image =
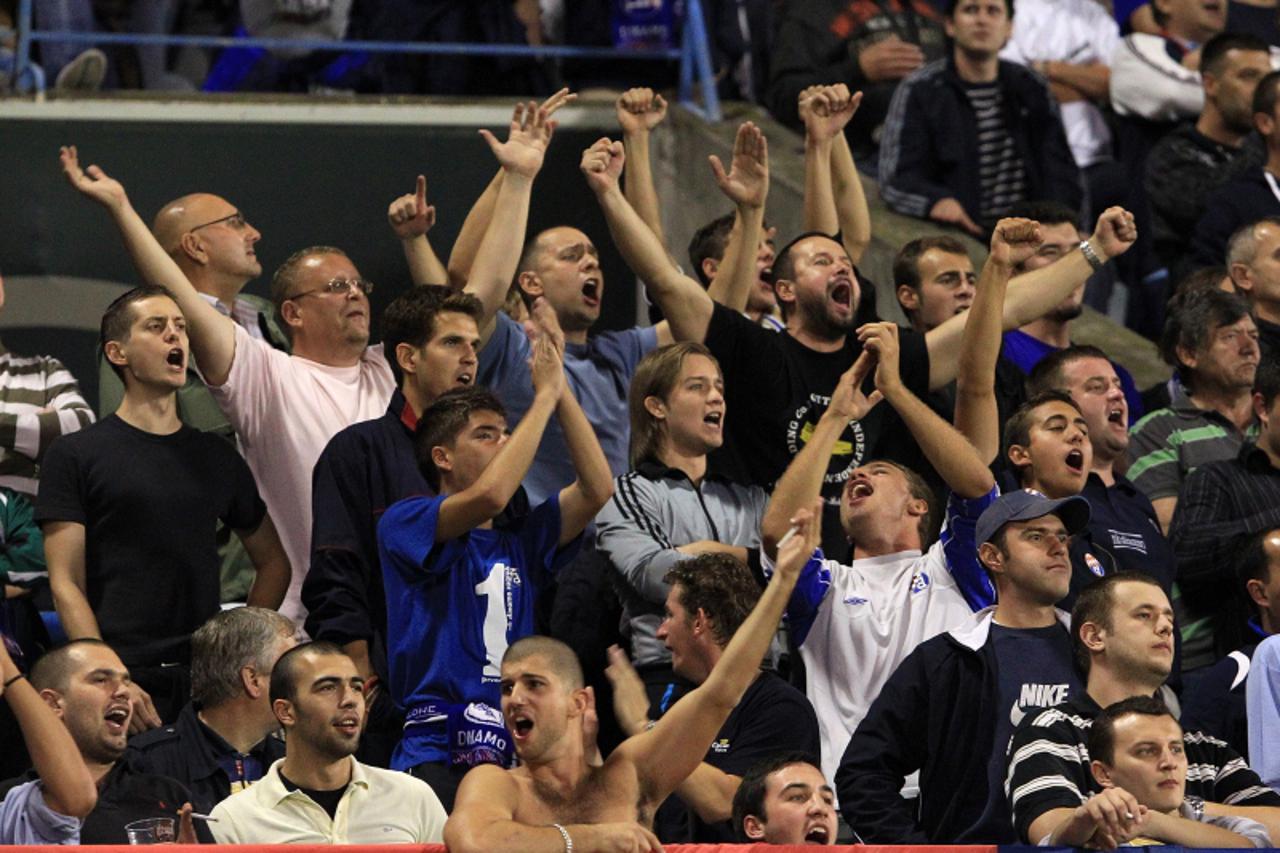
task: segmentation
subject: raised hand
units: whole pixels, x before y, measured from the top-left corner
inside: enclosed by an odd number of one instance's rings
[[[861,388],[866,377],[876,364],[876,354],[870,348],[865,348],[854,363],[840,378],[828,404],[827,414],[845,421],[860,420],[883,399],[883,391],[877,390],[870,395],[865,395]]]
[[[132,711],[130,718],[129,734],[131,735],[162,726],[162,721],[156,709],[148,692],[135,682],[131,682],[129,688]]]
[[[920,47],[912,43],[903,41],[894,35],[859,50],[857,60],[865,78],[873,82],[901,79],[923,65],[925,57]]]
[[[531,102],[517,104],[514,108],[507,141],[502,144],[488,129],[479,129],[481,134],[505,171],[531,178],[537,175],[542,166],[546,150],[554,133],[556,122],[549,119],[547,109]]]
[[[561,108],[571,103],[577,99],[577,94],[570,91],[568,87],[564,87],[546,99],[540,106],[545,112],[548,117],[549,117]]]
[[[601,138],[583,153],[580,168],[586,178],[590,188],[599,195],[617,186],[625,161],[623,143]]]
[[[404,195],[393,201],[388,210],[388,221],[397,238],[403,241],[425,235],[436,222],[436,208],[432,205],[428,205],[426,199],[426,178],[422,175],[418,175],[415,193]]]
[[[791,530],[778,542],[775,566],[778,573],[787,576],[797,576],[818,546],[821,535],[822,501],[818,497],[809,508],[800,509],[790,520]]]
[[[615,105],[618,122],[624,134],[629,136],[650,131],[665,119],[668,105],[664,98],[649,88],[638,87],[627,90],[617,100]]]
[[[901,387],[899,360],[900,351],[898,326],[891,322],[877,322],[864,325],[857,330],[857,335],[864,347],[864,352],[871,352],[877,361],[875,376],[876,392],[886,396],[891,395]]]
[[[716,181],[723,193],[736,204],[756,208],[763,206],[768,192],[769,173],[767,140],[757,126],[748,121],[739,127],[735,140],[730,170],[727,174],[717,155],[709,155],[709,161]]]
[[[544,336],[549,337],[556,348],[563,352],[565,344],[564,335],[555,312],[546,299],[542,297],[536,297],[529,309],[529,318],[524,325],[527,336],[533,341]]]
[[[813,139],[822,141],[832,139],[843,130],[856,112],[862,100],[862,92],[851,95],[845,83],[820,87],[810,87],[801,94],[801,114],[806,130],[806,135]]]
[[[1104,261],[1122,254],[1132,246],[1137,237],[1137,230],[1133,214],[1121,207],[1115,206],[1104,211],[1099,217],[1090,242],[1099,253]]]
[[[71,186],[86,196],[113,210],[128,203],[127,195],[122,184],[106,175],[98,165],[91,165],[86,169],[82,169],[79,163],[76,146],[62,146],[60,150],[60,160],[64,174]]]
[[[1034,255],[1038,250],[1043,239],[1040,232],[1039,223],[1025,218],[1005,218],[998,221],[993,231],[990,246],[990,259],[1006,267],[1015,267]]]
[[[557,400],[563,392],[565,383],[563,368],[563,347],[558,347],[553,336],[548,334],[540,334],[532,342],[532,352],[529,362],[530,371],[535,394],[545,394]]]
[[[613,689],[614,713],[619,725],[628,736],[633,735],[644,729],[648,722],[649,702],[643,682],[625,652],[615,644],[608,649],[608,663],[605,672]]]

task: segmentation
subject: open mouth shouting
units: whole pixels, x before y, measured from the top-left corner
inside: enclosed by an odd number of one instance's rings
[[[873,486],[869,481],[860,479],[851,482],[846,488],[846,503],[850,506],[856,506],[872,495],[875,491]]]
[[[126,735],[131,715],[131,706],[127,703],[121,704],[112,704],[104,715],[107,729],[110,734],[122,736]]]
[[[724,412],[720,410],[716,410],[707,413],[703,419],[703,423],[718,430],[722,428]]]
[[[1080,475],[1084,473],[1084,454],[1082,449],[1074,448],[1066,454],[1065,461],[1066,466],[1071,473],[1076,475]]]
[[[846,311],[852,311],[853,293],[853,284],[851,279],[842,276],[836,279],[831,288],[830,293],[830,300],[837,306]]]
[[[169,367],[176,371],[185,371],[186,365],[186,353],[184,349],[180,347],[173,347],[168,352],[166,356],[166,362]]]
[[[582,287],[583,298],[587,305],[594,308],[600,306],[601,288],[599,279],[593,277],[585,280]]]
[[[805,845],[819,845],[824,846],[830,843],[830,832],[828,827],[823,823],[814,823],[807,827],[803,838]]]
[[[1106,414],[1106,418],[1109,425],[1118,425],[1123,428],[1127,429],[1127,414],[1125,407],[1121,402],[1108,408]]]
[[[534,727],[533,721],[527,716],[522,713],[515,713],[510,716],[508,724],[513,736],[514,742],[520,744],[527,742],[531,734]]]

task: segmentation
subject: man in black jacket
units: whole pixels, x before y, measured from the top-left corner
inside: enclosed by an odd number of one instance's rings
[[[1054,501],[1028,489],[1003,495],[980,516],[977,527],[978,554],[997,586],[997,605],[977,612],[967,624],[923,642],[895,671],[853,735],[841,761],[835,780],[843,816],[863,841],[875,844],[1011,844],[1015,839],[1003,788],[1005,746],[1027,708],[1058,704],[1081,688],[1073,668],[1066,614],[1053,607],[1067,594],[1071,578],[1068,539],[1088,524],[1089,503],[1078,495]],[[920,810],[899,795],[907,775],[920,770]]]
[[[294,623],[275,611],[254,607],[242,607],[218,613],[192,634],[192,701],[184,706],[174,724],[140,734],[129,743],[127,755],[137,769],[178,780],[189,789],[195,811],[207,814],[218,802],[259,780],[274,761],[284,757],[285,749],[268,697],[271,672],[278,657],[296,644]]]
[[[884,125],[879,162],[880,189],[887,204],[900,213],[954,225],[980,238],[1017,203],[1032,199],[1057,201],[1077,210],[1082,199],[1079,174],[1067,142],[1060,115],[1044,79],[1022,66],[997,59],[1012,30],[1013,0],[949,0],[945,29],[954,42],[951,55],[921,68],[898,85]]]

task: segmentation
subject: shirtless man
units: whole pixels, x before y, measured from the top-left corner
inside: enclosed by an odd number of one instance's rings
[[[624,741],[604,762],[591,761],[582,737],[591,702],[576,657],[566,645],[543,637],[529,637],[509,646],[501,666],[502,711],[522,765],[510,771],[492,765],[475,767],[461,783],[453,813],[445,828],[445,844],[452,853],[516,849],[531,853],[662,850],[650,828],[656,807],[698,766],[721,726],[754,678],[800,572],[819,540],[821,507],[816,501],[813,507],[799,511],[793,519],[794,532],[779,546],[775,574],[758,602],[704,683],[681,699],[650,728]]]

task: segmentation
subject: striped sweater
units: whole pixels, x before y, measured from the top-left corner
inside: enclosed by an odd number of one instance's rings
[[[81,394],[76,380],[60,361],[50,356],[16,356],[0,345],[0,485],[34,498],[38,486],[39,464],[50,443],[59,436],[79,430],[94,421],[92,410]]]

